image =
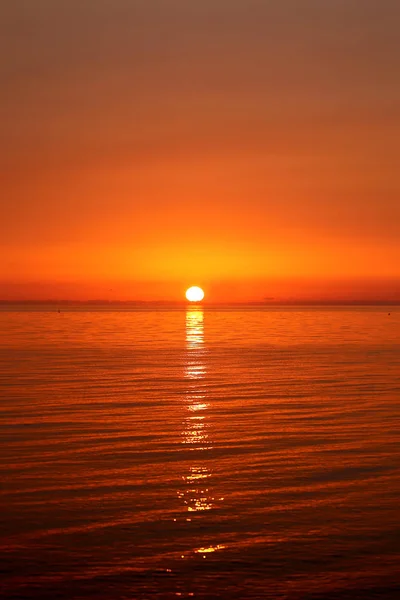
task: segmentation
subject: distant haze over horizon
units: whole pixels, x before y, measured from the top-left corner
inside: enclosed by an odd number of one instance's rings
[[[0,5],[0,66],[2,78],[0,97],[2,183],[0,215],[0,300],[144,300],[181,301],[188,286],[201,285],[209,302],[261,301],[265,298],[325,301],[400,301],[400,35],[400,3],[395,0],[284,0],[277,2],[254,0],[41,0],[32,3],[16,0]]]
[[[274,295],[263,294],[262,282],[246,283],[240,287],[236,282],[225,282],[215,283],[206,290],[206,296],[203,303],[267,303],[275,304],[294,303],[350,303],[400,303],[400,282],[396,280],[380,281],[317,282],[307,281],[287,282],[283,281],[269,282],[269,289]],[[88,303],[92,302],[139,303],[157,302],[162,303],[188,303],[184,296],[184,287],[177,284],[172,286],[169,281],[162,284],[151,283],[152,293],[147,296],[134,293],[135,287],[127,288],[122,292],[118,286],[113,290],[104,290],[102,285],[87,287],[82,295],[83,284],[62,285],[37,283],[30,285],[16,285],[10,283],[1,290],[0,302],[78,302]],[[32,288],[37,292],[32,295]]]

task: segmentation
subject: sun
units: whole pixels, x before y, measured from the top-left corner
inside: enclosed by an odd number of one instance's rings
[[[199,302],[203,300],[204,296],[204,292],[200,287],[196,286],[193,286],[186,290],[186,299],[191,302]]]

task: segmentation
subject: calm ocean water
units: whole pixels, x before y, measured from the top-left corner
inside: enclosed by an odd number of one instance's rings
[[[46,599],[145,599],[192,598],[362,599],[400,598],[400,308],[377,308],[117,311],[83,310],[0,312],[0,377],[1,491],[0,594],[2,598]]]

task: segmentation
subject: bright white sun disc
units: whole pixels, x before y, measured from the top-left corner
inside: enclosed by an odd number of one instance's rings
[[[203,300],[204,296],[204,292],[200,287],[196,286],[191,286],[186,292],[186,297],[188,301],[193,302],[199,302]]]

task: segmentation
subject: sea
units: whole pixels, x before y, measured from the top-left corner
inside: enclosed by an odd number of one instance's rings
[[[400,307],[372,306],[331,307],[207,306],[152,307],[68,306],[2,307],[0,312],[0,598],[4,599],[49,600],[274,599],[297,600],[400,599]]]

